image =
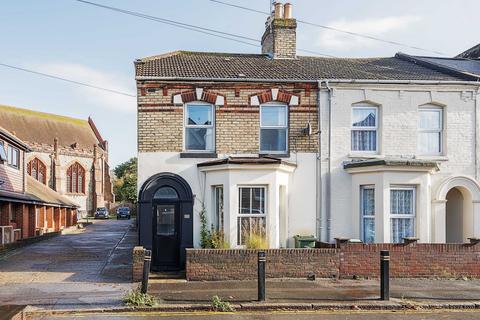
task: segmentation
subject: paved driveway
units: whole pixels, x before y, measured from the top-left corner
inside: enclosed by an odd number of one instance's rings
[[[131,289],[132,285],[130,281],[131,271],[131,253],[136,241],[135,232],[129,231],[132,221],[128,220],[95,220],[93,225],[89,225],[84,230],[79,230],[25,247],[0,260],[0,305],[7,304],[20,304],[36,306],[46,308],[71,308],[112,306],[121,304],[121,299],[125,292]]]

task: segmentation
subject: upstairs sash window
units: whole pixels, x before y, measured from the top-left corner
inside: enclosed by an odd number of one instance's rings
[[[214,151],[214,110],[213,105],[209,104],[195,103],[185,105],[185,151],[202,152]]]
[[[287,153],[288,147],[288,109],[287,105],[271,103],[262,105],[261,104],[260,111],[260,153],[278,153],[280,154]]]
[[[377,152],[378,138],[378,109],[379,108],[365,104],[353,106],[352,111],[351,145],[351,151],[370,152]]]
[[[442,153],[442,141],[443,123],[442,119],[443,117],[441,108],[431,107],[433,108],[423,108],[419,109],[418,138],[418,152],[423,155],[438,155]]]

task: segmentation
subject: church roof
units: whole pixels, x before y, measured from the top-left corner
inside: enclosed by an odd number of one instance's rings
[[[0,105],[0,123],[3,128],[7,130],[16,137],[35,149],[35,145],[54,145],[54,138],[58,138],[58,147],[69,148],[73,150],[81,150],[92,151],[95,144],[104,149],[105,149],[105,143],[96,129],[95,125],[91,119],[85,120],[25,109],[2,105]]]

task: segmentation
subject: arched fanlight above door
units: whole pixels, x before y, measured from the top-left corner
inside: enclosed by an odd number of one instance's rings
[[[174,188],[166,186],[159,188],[155,193],[153,198],[155,199],[174,200],[179,199],[178,194]]]

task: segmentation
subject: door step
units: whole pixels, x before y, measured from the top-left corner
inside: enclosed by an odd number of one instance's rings
[[[170,280],[174,279],[181,280],[185,280],[186,276],[185,272],[183,271],[179,271],[181,272],[174,271],[176,272],[150,272],[149,276],[149,280]]]

